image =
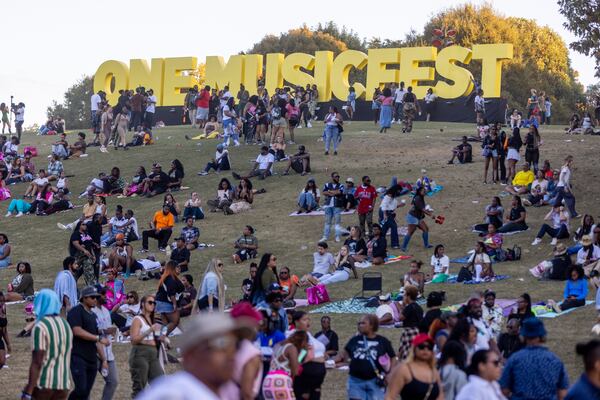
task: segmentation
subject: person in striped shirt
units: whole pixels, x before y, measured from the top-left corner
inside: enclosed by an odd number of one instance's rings
[[[27,385],[23,388],[21,400],[37,399],[45,399],[62,400],[66,399],[71,387],[71,379],[70,364],[73,334],[68,322],[60,316],[61,303],[55,292],[49,289],[42,289],[34,301],[34,310],[37,320],[31,334],[32,342],[32,359],[29,370],[29,377]]]

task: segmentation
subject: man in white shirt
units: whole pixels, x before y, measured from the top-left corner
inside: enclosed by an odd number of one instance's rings
[[[101,400],[111,400],[113,397],[118,385],[118,372],[112,348],[112,342],[115,335],[116,335],[117,329],[112,323],[110,311],[103,305],[107,302],[106,295],[108,288],[99,286],[98,291],[100,297],[98,298],[96,307],[92,308],[92,312],[96,315],[98,330],[101,336],[108,338],[111,343],[103,347],[105,358],[108,364],[108,369],[105,371],[101,371],[101,375],[103,376],[105,383],[103,390]]]
[[[564,199],[570,214],[571,218],[579,218],[580,214],[576,213],[575,206],[576,201],[572,191],[571,184],[570,186],[571,169],[573,162],[573,156],[570,155],[565,158],[565,164],[561,168],[559,178],[557,185],[557,196],[555,200],[555,205],[561,205],[563,200]]]
[[[149,89],[147,93],[148,94],[147,99],[147,104],[145,112],[145,119],[146,125],[150,130],[153,127],[155,110],[157,99],[154,95],[153,89]]]
[[[327,251],[328,246],[326,242],[319,242],[317,246],[317,252],[313,253],[313,270],[310,275],[316,278],[319,278],[328,273],[331,266],[335,264],[335,260],[332,254]]]
[[[254,164],[253,169],[249,172],[247,176],[242,176],[235,172],[232,172],[233,177],[238,180],[245,179],[249,179],[253,177],[257,177],[262,180],[272,175],[273,171],[273,166],[275,159],[273,154],[269,152],[269,148],[266,146],[261,146],[261,152],[258,156]]]
[[[405,89],[405,83],[400,81],[400,87],[395,90],[394,95],[394,117],[399,125],[403,119],[403,97],[407,92]]]
[[[100,105],[102,101],[101,94],[101,90],[96,93],[92,94],[90,101],[91,113],[91,123],[95,133],[99,127],[100,117],[99,109],[100,111]]]
[[[182,363],[183,371],[163,377],[152,382],[151,387],[139,395],[138,400],[162,400],[166,399],[189,400],[220,400],[219,391],[233,376],[236,348],[236,339],[232,332],[235,327],[233,320],[226,314],[214,312],[216,313],[202,313],[193,317],[180,341],[179,345],[183,359]]]
[[[25,104],[21,102],[17,105],[15,112],[15,125],[19,142],[21,141],[22,127],[24,123],[24,120]]]
[[[475,350],[486,350],[490,349],[498,353],[499,353],[497,345],[492,331],[482,317],[483,316],[482,303],[480,298],[472,298],[467,304],[467,315],[477,330],[477,337],[475,345]]]

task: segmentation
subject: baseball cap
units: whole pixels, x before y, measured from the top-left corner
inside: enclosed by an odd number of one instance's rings
[[[80,295],[80,300],[87,297],[99,297],[100,295],[96,287],[94,286],[88,286],[84,288],[83,288]]]
[[[183,354],[184,353],[200,343],[207,340],[212,339],[233,331],[235,328],[235,324],[232,318],[228,315],[221,313],[200,313],[193,317],[187,327],[185,334],[181,335],[180,346],[179,346]]]

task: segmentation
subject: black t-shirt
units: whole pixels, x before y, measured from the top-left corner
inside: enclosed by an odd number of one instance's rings
[[[404,319],[402,322],[402,326],[405,328],[414,328],[418,327],[423,318],[423,311],[421,307],[416,303],[411,303],[404,308],[402,312]]]
[[[243,300],[248,301],[252,300],[251,299],[250,295],[252,292],[254,283],[253,283],[252,279],[248,278],[247,278],[243,280],[242,287],[243,287],[245,291],[243,296]]]
[[[180,170],[179,169],[175,169],[175,170],[170,171],[169,176],[169,182],[171,183],[176,182],[183,178],[184,177],[184,173]]]
[[[467,163],[472,162],[472,147],[469,143],[463,144],[461,142],[461,144],[457,146],[459,151],[461,152],[459,155],[459,159],[463,160],[462,161]]]
[[[189,263],[190,257],[190,252],[185,245],[182,249],[176,248],[172,251],[171,255],[170,260],[174,261],[178,264],[179,264],[186,261]],[[188,268],[186,267],[182,267],[181,272],[187,272]]]
[[[379,357],[387,354],[390,359],[394,357],[395,353],[390,342],[387,338],[377,335],[371,339],[367,339],[365,344],[365,336],[359,335],[352,338],[346,345],[344,349],[350,357],[349,374],[353,377],[364,380],[370,380],[376,378],[376,374],[373,367],[373,363],[379,371],[384,371],[379,362]],[[369,359],[373,361],[372,364]]]
[[[551,260],[552,266],[552,271],[549,278],[553,280],[567,280],[567,271],[569,267],[572,263],[571,257],[565,253],[564,255],[558,256]]]
[[[422,333],[428,333],[431,325],[436,319],[440,318],[442,313],[441,309],[431,309],[426,312],[425,315],[421,321],[419,325],[419,331]]]
[[[511,335],[507,333],[502,333],[498,340],[498,347],[500,351],[504,358],[508,358],[510,355],[519,350],[524,346],[520,340],[519,335]]]
[[[418,219],[422,219],[425,215],[423,211],[425,209],[426,205],[425,200],[423,196],[415,195],[412,201],[412,207],[408,214],[410,214],[414,217]]]
[[[71,256],[75,256],[79,250],[73,245],[73,242],[78,242],[87,250],[91,252],[93,248],[93,240],[90,234],[86,233],[88,232],[82,234],[77,228],[71,235],[69,243],[69,252]]]
[[[80,327],[85,330],[85,331],[94,335],[98,335],[98,329],[96,315],[92,312],[86,311],[83,305],[79,304],[70,310],[67,315],[67,320],[71,328]],[[73,336],[72,355],[78,356],[91,363],[95,363],[97,359],[97,353],[96,342],[81,339],[74,335]]]
[[[382,236],[381,236],[377,239],[373,239],[372,242],[372,257],[380,257],[385,258],[387,255],[387,245],[386,238]]]
[[[182,282],[172,276],[168,276],[160,286],[156,295],[155,300],[159,301],[171,303],[170,297],[174,296],[178,296],[184,291],[184,287]]]
[[[87,223],[87,230],[89,235],[92,239],[93,242],[99,245],[100,245],[101,241],[102,231],[102,225],[99,223],[92,221]]]
[[[366,255],[367,253],[367,247],[365,242],[364,239],[360,238],[359,240],[351,239],[353,238],[348,238],[344,243],[344,245],[348,246],[350,252],[349,253],[350,255],[354,255],[358,253],[362,250],[362,255]]]
[[[321,331],[316,334],[315,337],[317,340],[320,336],[324,335],[329,341],[329,342],[325,347],[326,351],[339,351],[339,341],[337,333],[331,330],[330,330],[326,332]]]
[[[156,176],[160,176],[158,182],[153,182],[153,185],[152,185],[154,189],[161,189],[165,190],[167,189],[167,185],[169,182],[169,176],[165,173],[161,171],[162,172],[154,173],[150,174],[149,179],[153,180]]]
[[[516,207],[511,208],[509,218],[510,221],[514,221],[520,218],[520,215],[522,212],[525,213],[527,212],[523,206],[518,206]],[[524,223],[525,221],[521,222]]]

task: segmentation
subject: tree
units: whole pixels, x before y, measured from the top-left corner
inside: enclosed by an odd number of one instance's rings
[[[260,41],[254,44],[253,47],[246,53],[253,54],[282,53],[286,55],[297,52],[312,54],[317,51],[332,51],[336,55],[348,49],[345,43],[328,33],[312,30],[305,25],[302,27],[290,30],[277,36],[273,35],[267,35]]]
[[[593,56],[596,61],[596,76],[600,77],[600,0],[558,0],[559,10],[568,20],[563,25],[580,39],[570,43],[570,47],[574,50],[587,56]]]
[[[93,76],[84,76],[66,91],[64,95],[64,101],[60,105],[57,101],[53,101],[52,105],[47,108],[47,115],[49,118],[59,116],[61,116],[65,121],[66,126],[70,129],[83,129],[90,126],[91,114],[91,109],[90,100],[93,93]]]

